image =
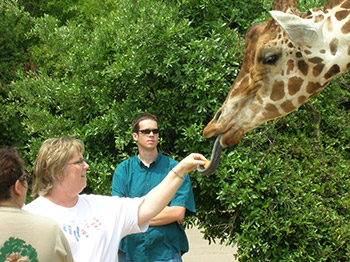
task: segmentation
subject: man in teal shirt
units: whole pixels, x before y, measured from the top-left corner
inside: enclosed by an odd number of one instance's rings
[[[195,206],[191,182],[187,173],[180,187],[174,197],[166,208],[161,213],[151,220],[149,229],[144,233],[129,235],[122,239],[119,248],[119,262],[155,262],[157,261],[180,262],[182,254],[188,251],[188,241],[182,223],[185,216],[195,215]],[[150,114],[145,113],[137,116],[132,123],[133,139],[137,142],[138,150],[135,156],[124,161],[118,165],[113,175],[112,194],[122,197],[138,197],[146,195],[149,191],[161,182],[168,173],[178,162],[164,155],[157,147],[159,136],[158,121],[156,117]]]

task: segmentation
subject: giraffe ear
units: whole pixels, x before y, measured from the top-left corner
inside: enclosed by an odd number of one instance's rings
[[[303,19],[298,16],[278,11],[269,11],[272,17],[282,28],[287,34],[291,40],[295,43],[312,45],[316,44],[319,37],[318,36],[317,30],[311,20]]]

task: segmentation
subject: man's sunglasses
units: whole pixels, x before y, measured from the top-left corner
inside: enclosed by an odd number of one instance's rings
[[[154,134],[159,134],[159,129],[142,129],[144,130],[139,130],[139,132],[141,132],[143,134],[150,134],[152,132]]]

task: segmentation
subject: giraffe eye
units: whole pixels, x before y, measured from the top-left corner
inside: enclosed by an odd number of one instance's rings
[[[280,56],[279,54],[269,53],[268,53],[264,55],[263,60],[263,64],[274,65],[278,60]]]

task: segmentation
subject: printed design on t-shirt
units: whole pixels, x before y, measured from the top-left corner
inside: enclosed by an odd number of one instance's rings
[[[18,238],[10,237],[9,239],[5,241],[3,246],[0,249],[0,261],[11,262],[38,262],[38,258],[36,250],[29,244],[25,244],[27,243],[25,241]]]
[[[63,224],[63,231],[74,237],[78,243],[81,237],[89,238],[92,232],[100,230],[102,224],[100,220],[98,218],[94,217],[91,221],[84,222],[80,224],[81,221],[71,221],[68,223]]]

